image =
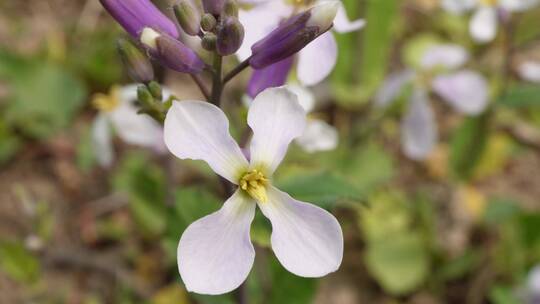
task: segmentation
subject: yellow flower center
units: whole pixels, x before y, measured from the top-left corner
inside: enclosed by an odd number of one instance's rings
[[[254,169],[244,174],[241,178],[239,182],[239,187],[250,195],[254,199],[260,202],[267,202],[268,200],[266,189],[266,187],[269,183],[269,181],[264,175],[261,171]]]
[[[314,4],[315,0],[286,0],[286,2],[293,6],[298,7],[296,8],[308,7],[312,6]]]
[[[117,108],[120,102],[119,100],[120,90],[119,86],[113,86],[110,90],[109,94],[103,94],[99,93],[94,96],[92,100],[92,104],[97,110],[105,112],[110,112]]]
[[[497,4],[498,0],[479,0],[482,5],[489,6],[495,6]]]

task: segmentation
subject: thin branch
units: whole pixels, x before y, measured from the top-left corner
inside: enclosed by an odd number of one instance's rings
[[[223,80],[223,84],[226,84],[250,65],[249,63],[250,57],[242,62],[226,75]]]
[[[205,85],[200,76],[199,75],[191,74],[191,76],[192,78],[199,88],[204,97],[208,100],[210,99],[210,93],[208,89]]]
[[[215,52],[214,57],[213,70],[214,68],[213,76],[212,91],[211,96],[209,100],[212,103],[217,106],[221,106],[220,105],[221,96],[223,88],[222,78],[221,80],[222,74],[222,69],[223,57],[216,53]]]

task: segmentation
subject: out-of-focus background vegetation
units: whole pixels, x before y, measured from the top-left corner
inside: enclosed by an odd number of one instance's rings
[[[282,268],[269,248],[270,224],[258,213],[251,232],[258,253],[245,290],[250,303],[524,303],[535,291],[528,288],[528,274],[540,258],[540,87],[520,81],[514,67],[525,59],[540,59],[540,9],[514,15],[511,32],[505,28],[495,42],[477,47],[467,33],[468,16],[452,16],[439,9],[437,0],[344,0],[351,16],[367,18],[368,26],[360,32],[339,36],[340,57],[337,68],[327,82],[314,89],[318,98],[326,103],[318,114],[340,129],[340,145],[335,151],[309,154],[293,145],[276,179],[279,186],[297,198],[329,209],[338,217],[345,233],[345,256],[340,271],[318,280],[295,277]],[[96,112],[89,101],[96,92],[107,92],[112,85],[129,83],[115,49],[115,40],[124,34],[95,0],[0,0],[0,303],[235,303],[235,294],[209,298],[185,292],[176,269],[176,246],[182,232],[192,221],[219,208],[225,193],[206,165],[196,162],[177,162],[116,141],[117,159],[112,167],[104,169],[96,164],[90,132]],[[401,69],[425,37],[461,44],[472,52],[471,65],[487,77],[492,89],[490,111],[471,119],[448,110],[446,105],[433,99],[441,140],[435,152],[424,162],[409,161],[400,150],[399,122],[403,111],[399,103],[388,111],[374,109],[369,102],[389,71]],[[199,98],[199,94],[188,78],[160,69],[158,77],[180,97]],[[225,98],[239,102],[248,72],[228,89]],[[243,115],[234,114],[232,127],[243,124]]]

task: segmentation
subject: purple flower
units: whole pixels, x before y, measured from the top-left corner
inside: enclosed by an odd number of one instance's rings
[[[193,50],[186,46],[181,42],[165,33],[160,33],[148,27],[143,29],[140,39],[143,44],[160,63],[169,68],[178,72],[194,74],[199,73],[204,69],[205,64]]]
[[[289,73],[292,67],[294,61],[294,57],[292,56],[276,63],[265,68],[254,71],[250,80],[248,84],[247,93],[249,97],[254,98],[261,92],[267,88],[274,87],[278,87],[284,85],[287,79]]]
[[[179,34],[175,24],[153,5],[151,1],[147,0],[99,0],[103,6],[116,21],[129,33],[134,37],[138,39],[142,31],[145,27],[149,27],[155,30],[163,32],[175,38],[178,38]]]
[[[283,28],[284,24],[279,25],[286,19],[292,15],[294,11],[309,12],[304,5],[295,4],[291,1],[244,0],[243,2],[248,2],[254,8],[240,12],[239,16],[241,23],[251,25],[245,29],[245,34],[244,43],[237,53],[240,60],[246,60],[252,53],[251,46],[265,37],[278,27]],[[314,85],[320,82],[329,75],[335,65],[337,57],[337,44],[331,32],[323,32],[329,29],[322,26],[315,40],[304,46],[298,53],[298,58],[297,75],[302,85]],[[340,1],[329,1],[321,0],[316,2],[320,5],[338,4],[337,14],[334,20],[334,28],[337,32],[344,33],[360,29],[364,24],[364,20],[349,21],[344,8]],[[298,34],[298,28],[294,28],[297,30],[294,33]],[[321,19],[314,23],[321,23]],[[308,23],[308,27],[314,25]]]

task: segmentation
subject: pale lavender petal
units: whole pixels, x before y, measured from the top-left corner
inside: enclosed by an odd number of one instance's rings
[[[314,95],[311,90],[305,87],[298,85],[292,84],[294,85],[287,85],[287,88],[293,92],[297,96],[299,104],[300,104],[307,114],[313,111],[316,105],[316,100]]]
[[[229,133],[229,121],[221,109],[207,102],[199,101],[175,101],[167,113],[164,125],[164,134],[165,142],[170,152],[182,159],[204,160],[217,174],[236,184],[241,176],[248,167],[248,163],[237,144]]]
[[[480,7],[474,14],[470,22],[470,26],[469,30],[472,37],[476,42],[481,43],[486,43],[491,41],[495,38],[497,31],[498,24],[497,13],[496,8],[492,7],[484,6],[486,7]]]
[[[389,75],[377,92],[375,96],[375,105],[378,107],[385,107],[390,106],[391,102],[395,101],[406,85],[410,83],[414,78],[416,74],[413,70],[403,70],[405,71],[395,72]]]
[[[532,8],[540,3],[540,1],[538,0],[499,0],[499,5],[504,9],[511,12],[519,12],[527,10]]]
[[[298,102],[296,95],[285,87],[279,88],[270,88],[260,93],[253,101],[249,109],[248,116],[248,124],[253,131],[253,135],[251,143],[251,167],[264,169],[268,176],[272,174],[285,156],[288,146],[292,140],[301,135],[305,127],[306,119],[306,114]]]
[[[468,70],[463,70],[452,74],[437,76],[433,81],[432,85],[435,92],[457,110],[463,113],[471,115],[476,115],[484,111],[488,102],[488,84],[483,76],[476,72]]]
[[[454,14],[462,14],[472,9],[477,5],[478,1],[479,0],[442,0],[441,4],[444,10]]]
[[[188,291],[204,294],[216,295],[229,292],[237,288],[247,277],[253,265],[255,254],[253,246],[250,240],[250,227],[254,217],[256,203],[243,193],[237,191],[228,199],[220,210],[196,221],[189,226],[182,235],[177,250],[178,268],[183,281]]]
[[[303,85],[308,86],[314,85],[325,79],[332,71],[335,66],[337,59],[337,44],[333,35],[331,32],[326,32],[317,38],[300,51],[297,69],[298,78]]]
[[[256,97],[258,94],[268,88],[281,86],[285,84],[292,67],[294,60],[294,55],[288,58],[262,69],[254,70],[247,87],[247,94],[252,98]]]
[[[295,139],[295,142],[304,150],[309,153],[313,153],[323,151],[328,151],[333,150],[337,148],[339,136],[336,128],[330,125],[324,121],[317,119],[308,119],[305,130],[301,136]]]
[[[432,150],[436,143],[437,139],[437,129],[434,114],[432,109],[428,103],[427,92],[421,89],[416,89],[411,97],[408,111],[402,122],[402,145],[404,150],[404,154],[408,157],[415,160],[421,160],[426,158]]]
[[[466,49],[458,45],[452,44],[440,44],[429,47],[424,53],[421,60],[421,66],[426,69],[438,67],[443,67],[449,69],[454,69],[459,67],[463,65],[469,59],[469,55]]]
[[[308,203],[295,200],[286,193],[272,187],[268,189],[268,202],[259,204],[261,211],[271,221],[272,227],[271,244],[273,250],[281,264],[290,272],[303,277],[320,277],[337,270],[341,263],[343,255],[343,237],[341,228],[335,217],[323,209]]]

